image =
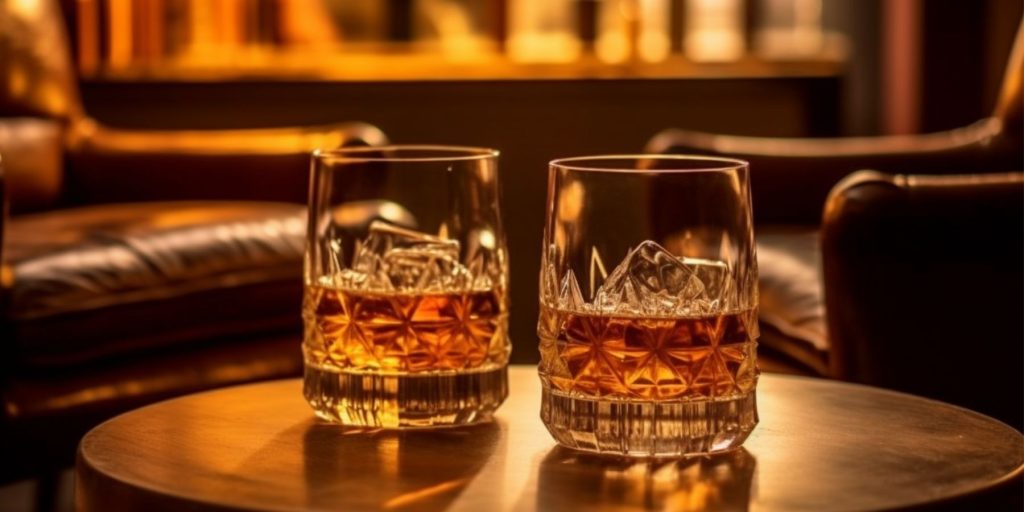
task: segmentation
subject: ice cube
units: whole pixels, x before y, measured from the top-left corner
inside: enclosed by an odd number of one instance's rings
[[[469,270],[446,252],[423,249],[398,249],[389,250],[383,258],[387,276],[395,289],[401,291],[461,291],[469,288],[473,282]]]
[[[733,282],[730,275],[728,265],[721,261],[685,257],[681,259],[685,266],[692,270],[692,279],[700,283],[701,289],[700,293],[695,294],[693,299],[683,306],[689,309],[684,314],[703,314],[714,313],[730,306],[734,298],[732,293],[733,289]]]
[[[584,300],[577,280],[572,270],[568,270],[563,278],[559,293],[558,308],[567,311],[580,312],[586,310],[586,304]]]
[[[400,227],[381,221],[373,221],[370,226],[368,235],[362,242],[357,250],[351,266],[354,270],[372,275],[371,269],[382,263],[383,258],[392,250],[411,250],[432,252],[457,261],[459,253],[459,242]]]
[[[504,254],[501,249],[490,250],[485,248],[480,248],[470,258],[466,266],[472,278],[472,289],[477,290],[487,290],[492,289],[500,284],[504,285],[504,279],[502,277],[505,273],[504,269],[506,264]]]
[[[368,236],[359,244],[351,265],[351,274],[342,277],[360,289],[412,292],[433,291],[454,291],[466,289],[472,284],[472,277],[468,269],[459,262],[460,245],[455,241],[399,227],[380,221],[374,221],[370,226]]]
[[[718,305],[719,296],[728,285],[728,267],[723,262],[677,257],[656,243],[648,240],[629,252],[598,289],[595,295],[595,307],[604,312],[620,314],[636,314],[648,316],[668,316],[704,313]]]

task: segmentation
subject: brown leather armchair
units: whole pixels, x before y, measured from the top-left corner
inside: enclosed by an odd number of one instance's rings
[[[0,481],[46,472],[70,464],[78,439],[88,428],[116,413],[167,397],[224,385],[297,374],[301,370],[300,337],[301,264],[304,234],[309,151],[318,147],[382,144],[386,139],[378,129],[360,122],[305,128],[215,131],[131,131],[106,127],[87,116],[80,102],[58,7],[52,2],[0,2],[0,187],[6,214],[0,222],[2,285],[0,327],[0,439]]]
[[[863,170],[843,180],[832,192],[826,206],[822,230],[825,298],[831,345],[831,371],[838,378],[903,390],[948,401],[994,416],[1020,429],[1022,424],[1024,361],[1024,248],[1024,173],[934,176],[892,175]]]
[[[719,154],[750,161],[753,203],[759,245],[762,345],[801,362],[812,373],[829,375],[829,347],[821,282],[821,257],[818,234],[823,206],[831,188],[849,174],[862,169],[874,169],[894,173],[919,173],[938,174],[1003,172],[1019,170],[1024,159],[1024,106],[1021,101],[1024,76],[1024,27],[1018,30],[1006,69],[999,97],[991,116],[959,129],[922,135],[803,139],[749,137],[711,134],[677,129],[664,130],[651,139],[646,150],[657,153]]]
[[[752,194],[756,221],[761,224],[818,225],[823,204],[831,188],[848,174],[861,169],[878,169],[896,173],[925,173],[940,174],[1011,171],[1020,169],[1024,141],[1024,23],[1018,30],[1005,72],[999,96],[991,116],[959,129],[919,135],[808,139],[751,137],[720,135],[677,129],[665,129],[650,140],[646,150],[656,153],[680,153],[723,154],[749,161],[751,165]]]

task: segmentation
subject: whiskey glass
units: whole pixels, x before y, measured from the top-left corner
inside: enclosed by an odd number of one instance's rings
[[[507,396],[508,328],[508,271],[506,243],[499,212],[497,181],[497,151],[483,148],[431,146],[392,146],[317,150],[312,156],[303,312],[304,395],[319,417],[348,425],[383,428],[453,426],[487,421]]]
[[[661,457],[721,451],[740,446],[758,422],[756,407],[757,271],[747,162],[725,158],[652,155],[568,157],[550,163],[540,287],[540,313],[538,325],[541,359],[539,371],[543,386],[541,418],[554,438],[563,446],[586,451],[638,457]]]

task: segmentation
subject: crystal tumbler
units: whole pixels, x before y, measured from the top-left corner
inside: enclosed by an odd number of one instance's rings
[[[757,273],[747,163],[732,159],[678,156],[634,155],[567,158],[550,163],[547,210],[540,282],[540,315],[538,324],[543,390],[541,418],[560,444],[582,450],[630,456],[659,457],[727,450],[740,445],[758,422],[755,402],[757,317]]]
[[[394,146],[316,151],[312,159],[308,237],[305,267],[304,328],[305,396],[319,417],[349,425],[390,428],[458,425],[487,421],[507,395],[508,328],[508,277],[506,244],[499,213],[497,186],[497,151],[479,148],[424,146]]]

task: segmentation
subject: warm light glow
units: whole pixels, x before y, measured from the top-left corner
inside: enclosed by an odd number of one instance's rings
[[[15,62],[10,64],[8,71],[8,82],[7,86],[12,96],[20,96],[28,93],[28,78],[26,70],[20,63]]]
[[[718,489],[715,487],[703,482],[696,482],[690,489],[683,491],[677,491],[669,495],[666,499],[666,509],[683,512],[708,510],[710,504],[716,503],[718,499]]]
[[[748,484],[745,477],[753,468],[753,460],[745,453],[738,456],[725,455],[718,463],[708,458],[698,458],[682,461],[660,462],[636,462],[623,467],[607,463],[598,491],[603,495],[615,496],[615,502],[639,505],[652,502],[664,504],[660,509],[684,512],[723,508],[730,509],[722,488],[742,488]]]
[[[131,0],[108,0],[108,21],[109,26],[108,33],[108,62],[113,67],[127,67],[133,62],[133,44],[135,37],[132,22],[133,13]]]
[[[611,29],[601,34],[596,43],[596,51],[599,58],[604,62],[613,64],[625,62],[629,57],[629,44],[627,34],[623,31]]]
[[[668,58],[671,50],[670,29],[670,4],[668,0],[639,0],[639,17],[640,31],[638,45],[638,52],[641,59],[647,62],[659,62]]]
[[[465,486],[471,479],[465,478],[441,483],[415,491],[405,493],[388,500],[383,504],[383,508],[388,510],[411,506],[439,495],[459,489]]]
[[[743,3],[739,0],[686,0],[686,33],[684,45],[687,56],[694,61],[703,62],[729,61],[739,59],[745,51],[743,35]]]
[[[442,0],[426,0],[419,3],[426,14],[426,18],[432,23],[438,34],[441,50],[445,57],[454,62],[471,62],[478,61],[484,58],[488,51],[488,46],[485,38],[478,34],[470,12],[463,5]]]
[[[496,245],[496,240],[494,234],[490,229],[484,229],[480,231],[478,237],[479,243],[481,247],[491,250],[495,249]]]
[[[663,33],[645,31],[641,33],[640,40],[638,46],[641,59],[648,62],[658,62],[667,58],[670,52],[670,42],[667,34]]]
[[[42,4],[41,0],[7,0],[10,2],[10,6],[12,13],[18,15],[19,17],[34,18],[40,12],[41,4]]]
[[[576,221],[579,217],[583,209],[585,197],[585,191],[583,185],[578,182],[572,182],[564,187],[559,193],[558,204],[558,218],[561,223],[571,223]]]
[[[614,64],[627,61],[632,53],[630,33],[635,25],[636,14],[634,0],[607,0],[598,4],[598,35],[595,44],[595,49],[598,56],[603,62]]]
[[[637,58],[647,62],[659,62],[668,58],[671,50],[670,29],[670,5],[668,0],[608,0],[598,4],[598,34],[594,49],[601,61],[612,64],[622,63]]]
[[[410,215],[402,206],[396,203],[385,201],[380,206],[379,213],[382,218],[394,221],[398,219],[407,219]]]
[[[98,0],[77,0],[77,10],[78,20],[77,24],[78,36],[78,63],[80,71],[85,74],[94,73],[99,70],[100,60],[99,40],[100,36],[98,15],[99,9]]]
[[[399,455],[401,441],[398,437],[391,435],[391,433],[381,431],[377,437],[376,449],[377,455],[377,462],[383,477],[396,478],[399,473]]]
[[[580,51],[580,42],[577,36],[575,9],[575,2],[571,0],[549,0],[542,2],[527,0],[509,0],[509,39],[508,48],[510,57],[517,62],[570,62],[578,58]]]
[[[743,0],[679,0],[685,8],[682,41],[672,40],[672,0],[519,0],[470,2],[449,0],[417,0],[413,2],[350,2],[346,0],[297,0],[262,2],[247,0],[178,0],[173,3],[130,0],[72,0],[77,7],[77,61],[83,76],[221,79],[243,76],[314,76],[333,79],[488,78],[688,77],[700,71],[688,62],[727,62],[741,60],[746,50]],[[825,37],[821,25],[821,0],[766,0],[755,3],[761,23],[754,34],[760,54],[782,59],[805,59],[822,65],[836,62],[843,52],[836,37]],[[595,9],[594,27],[581,26],[581,6]],[[11,0],[18,9],[38,9],[39,0]],[[587,49],[580,37],[594,29],[593,49]],[[774,73],[771,68],[752,66],[745,72]],[[673,48],[681,42],[686,56],[673,54]]]

